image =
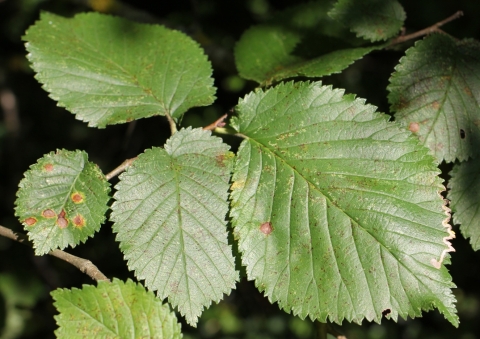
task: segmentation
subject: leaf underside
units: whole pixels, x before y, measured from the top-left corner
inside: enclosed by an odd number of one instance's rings
[[[231,188],[231,218],[247,274],[272,302],[278,301],[280,307],[302,317],[340,323],[344,319],[360,323],[364,319],[380,322],[383,311],[389,310],[389,318],[421,316],[421,311],[436,307],[457,327],[458,321],[450,288],[455,287],[445,266],[438,269],[431,264],[445,255],[448,249],[444,241],[448,239],[444,201],[439,194],[443,189],[434,160],[409,132],[388,121],[388,116],[376,113],[375,108],[352,96],[317,83],[285,83],[265,92],[258,91],[245,97],[237,106],[238,118],[232,119],[232,127],[246,137],[238,151]]]
[[[416,134],[424,145],[429,147],[439,162],[443,161],[452,162],[456,159],[462,161],[479,154],[480,132],[480,43],[471,39],[456,41],[452,38],[443,34],[432,34],[409,49],[401,60],[390,80],[388,99],[395,114],[395,119]]]
[[[36,78],[50,94],[51,98],[76,115],[79,120],[88,122],[89,126],[104,127],[110,124],[124,123],[137,119],[169,113],[174,119],[179,119],[185,111],[192,107],[210,105],[214,100],[215,89],[213,85],[211,64],[197,43],[183,33],[160,26],[135,23],[125,19],[94,13],[79,14],[70,19],[43,12],[39,21],[29,28],[24,38],[32,66],[37,73]]]
[[[194,326],[204,307],[222,299],[224,293],[229,294],[238,278],[231,249],[227,240],[225,216],[228,210],[228,189],[234,154],[228,151],[229,147],[219,138],[211,136],[209,131],[188,128],[177,132],[167,141],[165,149],[155,148],[148,150],[138,158],[128,170],[120,176],[120,181],[116,187],[115,202],[112,207],[111,220],[115,222],[113,229],[130,268],[139,279],[145,279],[145,285],[151,290],[156,290],[160,298],[168,297],[169,302],[185,316],[188,323]]]
[[[323,2],[313,2],[306,4],[298,5],[276,15],[273,19],[266,23],[252,27],[245,32],[235,46],[235,60],[240,76],[256,81],[261,84],[267,85],[285,79],[299,76],[310,77],[321,77],[341,72],[354,62],[378,47],[353,47],[351,39],[340,26],[326,15],[330,4]]]
[[[339,0],[329,14],[332,18],[341,22],[359,37],[375,42],[376,41],[385,40],[394,36],[400,31],[407,15],[399,2],[395,0]]]
[[[59,327],[55,332],[58,339],[91,338],[153,338],[166,339],[181,338],[181,328],[174,313],[151,293],[146,291],[141,285],[128,280],[125,283],[115,278],[112,283],[103,281],[98,282],[98,286],[84,285],[82,289],[58,289],[52,292],[52,296],[55,301],[54,305],[60,313],[55,318]]]
[[[448,185],[450,189],[447,198],[451,201],[450,205],[453,212],[453,220],[455,224],[460,224],[460,230],[465,238],[470,238],[470,244],[474,250],[480,250],[480,175],[480,158],[476,158],[459,164],[455,164],[450,174],[451,178]]]
[[[105,218],[110,189],[108,182],[98,166],[88,161],[88,155],[82,151],[57,150],[48,154],[41,158],[25,172],[24,176],[19,185],[17,196],[15,213],[28,232],[29,239],[33,241],[36,255],[43,255],[56,248],[62,249],[68,246],[74,247],[98,231]]]

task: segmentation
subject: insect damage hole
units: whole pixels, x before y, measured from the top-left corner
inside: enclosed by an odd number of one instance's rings
[[[265,222],[261,224],[260,229],[260,230],[263,234],[268,235],[273,232],[273,228],[271,222]]]
[[[460,135],[461,139],[465,139],[466,135],[465,131],[462,129],[460,129]]]
[[[388,308],[382,311],[382,315],[385,316],[389,315],[391,313],[391,309]]]

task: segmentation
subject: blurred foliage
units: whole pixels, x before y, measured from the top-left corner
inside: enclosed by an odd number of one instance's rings
[[[20,232],[22,227],[14,217],[13,202],[23,172],[41,156],[58,148],[86,150],[91,161],[97,163],[104,172],[110,171],[127,158],[131,158],[150,146],[161,146],[171,134],[165,117],[155,117],[124,125],[110,126],[103,130],[89,128],[51,100],[35,79],[26,59],[21,35],[38,18],[41,10],[69,17],[80,12],[97,10],[144,22],[163,24],[182,31],[196,39],[206,51],[213,64],[217,99],[212,106],[192,109],[183,117],[182,126],[206,126],[233,107],[243,95],[255,87],[254,83],[239,78],[234,65],[233,48],[244,30],[254,24],[265,22],[276,12],[299,2],[291,0],[231,0],[126,1],[112,0],[0,0],[0,224]],[[49,292],[59,287],[80,287],[93,281],[74,267],[53,257],[34,257],[32,249],[0,237],[0,338],[52,338],[56,325],[53,318],[55,312]],[[384,320],[381,325],[364,322],[362,326],[343,322],[341,327],[334,325],[350,339],[432,339],[450,338],[469,339],[480,338],[480,252],[474,252],[458,231],[450,270],[457,287],[454,291],[461,323],[459,330],[455,329],[437,312],[426,313],[423,318],[396,323]],[[291,316],[270,303],[250,282],[243,278],[231,295],[204,313],[196,330],[183,323],[184,338],[315,338],[318,326],[310,321]],[[413,41],[409,41],[391,50],[373,52],[341,73],[323,79],[324,83],[343,88],[349,93],[354,93],[388,113],[387,84],[394,67]],[[457,38],[472,37],[480,40],[480,1],[400,0],[406,12],[406,33],[417,31],[443,19],[461,9],[466,14],[442,28]],[[85,244],[69,250],[73,254],[92,260],[107,276],[125,279],[134,275],[128,271],[111,229],[111,224],[107,223],[96,236]],[[443,177],[447,179],[452,165],[442,165]],[[227,136],[224,140],[236,149],[238,140]]]

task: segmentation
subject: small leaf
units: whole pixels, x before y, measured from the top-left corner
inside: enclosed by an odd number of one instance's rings
[[[252,27],[244,33],[235,47],[235,59],[240,76],[268,85],[274,82],[297,76],[314,77],[320,77],[340,72],[354,62],[375,49],[380,47],[351,48],[351,37],[345,36],[345,32],[327,16],[328,3],[322,2],[313,2],[294,7],[276,15],[275,18],[264,24]]]
[[[125,283],[115,278],[112,283],[104,281],[98,282],[98,286],[84,285],[82,289],[57,289],[51,293],[55,301],[54,305],[60,314],[55,317],[59,328],[54,332],[59,339],[90,338],[160,338],[170,339],[182,337],[180,325],[177,321],[175,314],[170,311],[168,305],[164,305],[152,293],[147,291],[140,285],[128,280]]]
[[[104,221],[110,191],[109,184],[98,166],[88,161],[88,155],[82,151],[57,150],[56,154],[52,152],[39,159],[25,174],[19,185],[17,196],[15,213],[28,232],[29,239],[33,241],[36,255],[43,255],[56,248],[62,249],[68,246],[74,247],[81,242],[85,242],[87,238],[99,230],[101,225]]]
[[[397,120],[418,136],[423,144],[429,147],[439,162],[443,161],[452,162],[457,158],[462,161],[479,154],[480,134],[480,80],[480,43],[471,39],[456,41],[444,34],[433,34],[418,42],[406,52],[406,56],[402,58],[390,80],[389,91],[389,102]]]
[[[120,177],[110,219],[115,222],[113,228],[129,266],[139,279],[145,279],[145,285],[151,290],[156,290],[160,298],[168,297],[170,303],[178,308],[181,314],[185,316],[188,323],[194,326],[204,307],[223,299],[223,293],[229,293],[235,285],[238,275],[235,269],[231,246],[228,246],[225,216],[228,210],[227,194],[232,164],[233,154],[228,151],[229,147],[219,138],[211,136],[209,131],[187,128],[176,133],[166,142],[165,149],[155,148],[146,151]]]
[[[78,119],[89,122],[89,126],[105,127],[106,125],[122,123],[151,116],[169,114],[177,120],[191,107],[209,105],[214,101],[214,91],[211,66],[198,44],[184,34],[161,26],[135,23],[124,19],[93,13],[82,13],[70,19],[43,12],[40,21],[28,29],[24,38],[32,66],[37,73],[36,78],[42,83],[53,99],[76,115]]]
[[[397,34],[400,30],[406,17],[405,11],[399,2],[395,0],[338,0],[334,7],[329,13],[332,18],[341,22],[348,27],[359,36],[369,40],[373,42],[387,39],[392,37]]]
[[[465,238],[470,238],[470,244],[474,250],[480,250],[480,162],[480,158],[476,158],[459,164],[455,164],[450,174],[451,178],[448,185],[450,189],[447,198],[451,201],[450,205],[453,212],[453,220],[455,224],[460,224],[460,230]]]
[[[265,92],[258,91],[247,96],[237,105],[238,118],[232,120],[232,127],[245,137],[238,151],[231,188],[231,218],[247,274],[272,302],[278,301],[280,307],[301,317],[341,323],[343,319],[360,323],[364,319],[380,322],[384,310],[390,310],[389,318],[421,316],[421,311],[437,307],[455,327],[458,322],[451,289],[454,285],[446,268],[439,265],[452,249],[448,241],[451,237],[445,203],[439,193],[444,189],[438,176],[439,172],[427,150],[407,131],[388,121],[388,115],[375,113],[375,107],[340,91],[315,83],[284,83]]]

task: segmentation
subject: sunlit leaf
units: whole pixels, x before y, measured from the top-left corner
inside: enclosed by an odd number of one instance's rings
[[[423,144],[429,147],[439,162],[443,160],[451,162],[457,159],[463,161],[479,153],[480,133],[480,42],[470,39],[456,41],[452,38],[443,34],[434,34],[418,42],[406,52],[406,56],[402,58],[390,80],[389,91],[389,102],[397,120],[418,136]]]
[[[188,128],[181,130],[173,135],[166,143],[165,148],[153,148],[140,155],[130,168],[120,176],[111,218],[115,223],[113,228],[130,269],[135,271],[137,278],[145,280],[145,285],[151,290],[156,290],[159,297],[165,298],[185,316],[188,323],[194,326],[204,307],[222,299],[224,293],[229,293],[234,286],[238,276],[234,264],[231,247],[228,245],[225,216],[228,210],[227,194],[234,154],[228,151],[229,147],[219,138],[211,136],[209,131]]]
[[[109,184],[98,166],[88,161],[88,155],[82,151],[57,150],[48,154],[41,158],[24,173],[25,177],[21,180],[17,194],[16,207],[15,213],[28,232],[29,239],[33,241],[36,255],[43,255],[56,248],[62,249],[68,246],[74,247],[98,231],[105,218],[110,189]]]
[[[455,224],[460,224],[460,230],[465,238],[469,238],[473,249],[480,250],[480,158],[476,158],[459,164],[455,164],[450,174],[451,178],[448,185],[450,190],[447,197],[451,201],[450,205],[454,213],[453,220]]]
[[[98,286],[88,285],[83,285],[82,289],[58,289],[52,292],[52,296],[55,301],[54,305],[60,313],[55,318],[59,327],[55,332],[56,336],[61,339],[90,338],[150,338],[169,339],[182,338],[180,325],[177,321],[175,314],[150,292],[145,291],[142,286],[129,280],[125,283],[115,278],[113,282],[99,281]]]
[[[395,0],[338,0],[334,7],[329,14],[332,18],[341,22],[348,27],[360,37],[373,41],[385,40],[394,36],[400,31],[406,16],[405,12],[399,2]]]
[[[24,38],[32,66],[37,73],[36,77],[54,100],[91,126],[104,127],[109,124],[118,124],[142,118],[169,113],[173,118],[178,119],[191,107],[208,105],[214,101],[214,91],[211,65],[198,44],[184,34],[161,26],[140,24],[123,19],[95,13],[78,14],[73,18],[66,18],[42,12],[41,19],[29,28]]]
[[[443,189],[434,160],[409,132],[388,121],[389,116],[375,112],[375,107],[318,83],[285,83],[265,92],[258,91],[245,97],[236,108],[238,118],[232,120],[232,127],[245,137],[238,152],[231,188],[231,217],[249,279],[254,279],[257,286],[273,302],[277,301],[280,307],[302,317],[340,322],[344,319],[360,323],[364,319],[380,322],[383,312],[393,319],[420,316],[422,310],[439,309],[452,324],[458,326],[450,275],[441,263],[452,249],[448,243],[451,237],[445,203],[439,193]]]

